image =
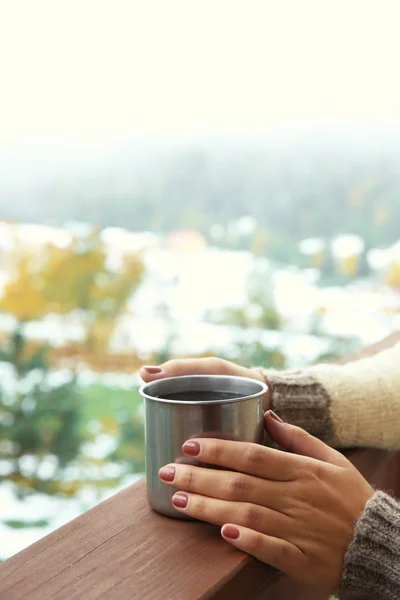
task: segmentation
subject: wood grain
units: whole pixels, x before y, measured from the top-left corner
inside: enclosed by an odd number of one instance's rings
[[[0,600],[73,600],[80,599],[129,600],[133,599],[150,600],[229,600],[325,600],[327,596],[296,584],[273,569],[245,555],[226,544],[222,539],[217,528],[203,523],[178,521],[161,516],[151,511],[146,499],[145,484],[142,480],[95,507],[0,565]],[[352,450],[347,454],[360,471],[371,481],[383,488],[392,490],[400,496],[400,454],[375,450]],[[400,333],[390,339],[390,345],[400,340]],[[368,350],[369,354],[382,349],[382,345]]]

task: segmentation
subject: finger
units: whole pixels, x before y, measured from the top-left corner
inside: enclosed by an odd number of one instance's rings
[[[273,537],[245,527],[232,524],[225,524],[221,531],[222,537],[231,544],[237,548],[253,556],[259,560],[276,568],[284,572],[290,576],[294,575],[300,571],[304,563],[304,554],[298,547],[287,541],[276,537]]]
[[[233,375],[256,379],[265,383],[265,379],[259,371],[246,368],[216,357],[205,357],[207,358],[194,359],[190,358],[186,359],[175,359],[167,362],[160,366],[155,367],[151,366],[145,366],[140,369],[140,376],[146,382],[167,377],[171,377],[198,374]]]
[[[221,466],[228,469],[255,476],[278,481],[287,481],[295,479],[300,463],[305,459],[257,444],[208,438],[189,439],[183,446],[182,450],[187,456],[194,457],[204,463]]]
[[[294,534],[295,524],[292,519],[274,510],[249,503],[241,502],[232,502],[180,491],[175,494],[172,499],[172,503],[177,510],[196,519],[221,526],[228,522],[230,522],[274,536],[289,537]]]
[[[219,499],[238,502],[247,502],[280,511],[285,504],[285,500],[290,493],[287,483],[262,479],[236,472],[216,470],[181,464],[171,464],[160,469],[159,474],[163,482],[178,489]]]
[[[142,366],[139,371],[139,374],[142,380],[146,383],[148,383],[158,378],[160,378],[164,377],[161,367],[157,366],[147,365],[149,366]]]
[[[271,411],[266,412],[264,418],[264,422],[267,433],[274,441],[282,447],[296,454],[305,456],[339,466],[344,466],[348,462],[341,454],[324,443],[301,428],[284,422],[276,415]]]

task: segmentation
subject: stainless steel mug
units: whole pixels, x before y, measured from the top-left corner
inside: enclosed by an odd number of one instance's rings
[[[183,519],[188,518],[173,507],[171,500],[173,495],[177,490],[164,484],[158,476],[159,469],[169,463],[180,462],[200,465],[199,462],[182,454],[182,444],[191,437],[210,437],[258,443],[262,443],[264,436],[263,420],[264,408],[264,396],[268,387],[260,381],[241,377],[212,375],[192,375],[161,379],[144,385],[139,391],[144,399],[145,417],[146,461],[146,476],[149,503],[155,511],[168,516]]]

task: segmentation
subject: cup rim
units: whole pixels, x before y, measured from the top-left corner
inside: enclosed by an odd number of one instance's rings
[[[256,398],[264,395],[268,390],[268,384],[257,379],[231,375],[220,375],[194,374],[192,375],[188,375],[162,378],[147,383],[140,387],[139,392],[143,398],[157,402],[167,404],[173,404],[189,406],[208,405],[214,405],[239,402]],[[246,382],[252,382],[257,384],[261,387],[259,391],[248,395],[236,398],[219,399],[213,400],[201,400],[188,402],[184,400],[173,400],[150,395],[146,393],[146,389],[152,385],[161,381],[167,381],[189,379],[194,379],[192,378],[205,379],[228,379]]]

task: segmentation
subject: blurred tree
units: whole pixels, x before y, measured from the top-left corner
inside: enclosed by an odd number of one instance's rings
[[[269,258],[286,262],[296,257],[298,242],[303,239],[318,236],[329,240],[343,233],[359,234],[370,247],[388,246],[398,240],[398,224],[400,220],[400,181],[397,150],[380,153],[377,149],[355,155],[353,151],[305,150],[293,152],[256,146],[232,149],[189,147],[157,157],[155,169],[153,159],[146,168],[137,157],[115,177],[98,176],[97,180],[66,180],[62,193],[49,185],[40,203],[0,200],[4,216],[26,220],[50,220],[60,224],[71,219],[91,218],[103,226],[114,225],[139,230],[157,229],[164,232],[194,226],[207,235],[210,226],[216,223],[226,224],[245,215],[254,215],[260,229],[267,228],[270,238],[267,249]],[[263,243],[256,240],[255,249],[264,253]],[[225,239],[220,241],[225,245],[229,242]]]
[[[37,272],[37,257],[19,252],[16,258],[16,266],[13,277],[5,286],[3,294],[0,300],[0,310],[8,313],[15,317],[17,321],[22,323],[33,320],[40,319],[49,312],[49,304],[44,296],[44,282],[40,272]]]
[[[242,328],[248,328],[253,327],[268,330],[279,330],[284,326],[284,321],[277,308],[274,295],[274,288],[271,277],[271,272],[259,273],[255,270],[250,276],[248,282],[248,303],[244,306],[209,310],[204,313],[204,319],[216,324],[227,325],[231,325]]]
[[[339,269],[340,273],[350,278],[355,277],[358,271],[359,255],[357,254],[351,254],[339,260]]]
[[[144,431],[143,412],[136,410],[132,411],[121,411],[117,416],[119,427],[118,443],[114,452],[108,457],[112,460],[122,462],[125,466],[125,472],[130,473],[143,473],[145,469],[144,448],[145,441],[144,438]],[[137,397],[138,393],[136,389]]]
[[[107,347],[119,317],[126,307],[127,302],[140,283],[143,273],[143,264],[138,256],[123,254],[117,266],[112,269],[108,263],[106,250],[100,240],[98,233],[94,232],[84,239],[75,239],[68,249],[50,248],[47,263],[43,271],[42,276],[46,283],[44,294],[51,306],[55,308],[55,312],[66,313],[80,309],[85,317],[86,336],[85,345],[90,349]]]
[[[63,471],[77,456],[84,439],[79,423],[79,413],[82,399],[77,387],[75,377],[71,376],[69,381],[60,385],[52,385],[46,361],[46,349],[42,348],[31,356],[26,350],[25,340],[19,328],[10,336],[9,343],[0,350],[0,361],[8,363],[12,366],[13,376],[11,385],[0,390],[0,452],[3,465],[0,481],[6,480],[14,483],[18,494],[22,496],[34,491],[53,493],[64,492],[65,483],[61,478]]]
[[[360,343],[357,338],[353,337],[329,336],[329,342],[328,349],[324,352],[318,355],[314,360],[314,364],[327,363],[331,363],[336,361],[344,356],[352,354],[360,349]],[[316,332],[316,335],[323,333],[321,332]]]
[[[249,304],[252,308],[253,316],[250,323],[252,326],[272,330],[280,330],[283,326],[284,322],[282,317],[279,312],[276,304],[272,271],[269,268],[266,272],[260,273],[256,270],[251,274],[248,283]]]
[[[388,286],[393,287],[400,288],[400,260],[393,260],[390,265],[386,273],[385,282]]]
[[[107,348],[119,317],[126,307],[128,301],[140,283],[143,273],[143,263],[137,255],[122,254],[118,265],[112,268],[109,264],[106,251],[97,232],[92,232],[85,238],[75,238],[69,246],[64,248],[49,245],[39,253],[28,253],[19,247],[16,252],[14,274],[6,285],[0,303],[0,309],[14,316],[19,323],[40,319],[50,313],[67,314],[79,309],[85,329],[85,347],[90,350]]]
[[[283,353],[278,348],[265,346],[259,342],[241,342],[233,345],[227,352],[219,353],[220,357],[250,368],[257,366],[261,366],[267,368],[273,368],[282,369],[287,366],[286,359]]]
[[[50,348],[38,347],[37,343],[24,339],[25,325],[29,322],[41,319],[50,313],[66,314],[79,310],[86,329],[85,349],[107,348],[118,318],[125,309],[129,299],[139,283],[143,272],[143,264],[137,256],[122,254],[116,265],[111,266],[97,231],[82,239],[75,238],[69,247],[63,248],[48,246],[35,252],[18,247],[13,258],[14,270],[0,297],[0,310],[15,317],[15,328],[8,341],[0,350],[0,361],[11,365],[10,390],[3,385],[0,391],[0,448],[6,475],[0,475],[0,481],[6,479],[14,483],[19,494],[36,491],[74,495],[82,485],[92,480],[90,473],[96,468],[96,486],[117,483],[118,479],[103,478],[101,469],[107,459],[79,456],[80,465],[88,475],[86,479],[66,480],[62,476],[66,467],[77,458],[83,442],[91,439],[91,434],[81,420],[82,397],[73,372],[69,381],[60,385],[54,383],[54,374],[48,369],[48,355]],[[112,432],[109,423],[103,423],[104,434],[119,436],[120,423],[116,423]]]

